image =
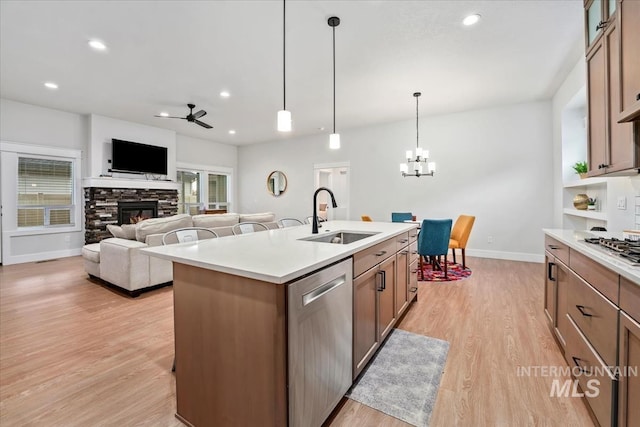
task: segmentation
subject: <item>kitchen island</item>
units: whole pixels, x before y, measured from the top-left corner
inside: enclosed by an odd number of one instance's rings
[[[353,272],[374,271],[381,264],[393,261],[388,290],[383,286],[373,289],[375,310],[383,304],[381,295],[390,295],[393,314],[390,326],[408,306],[400,304],[402,298],[409,299],[408,287],[395,286],[397,257],[415,243],[416,226],[412,224],[373,222],[332,221],[324,223],[318,235],[312,235],[310,225],[145,249],[143,253],[174,261],[174,316],[175,324],[177,417],[188,425],[200,426],[221,425],[259,425],[264,426],[319,425],[333,408],[316,409],[312,400],[298,389],[298,373],[310,369],[291,364],[296,355],[291,351],[294,347],[303,362],[318,362],[328,377],[348,375],[347,389],[353,378],[351,347],[361,332],[375,329],[378,339],[382,334],[369,318],[351,317],[358,308],[349,306],[343,322],[349,328],[347,338],[332,342],[323,323],[314,323],[315,327],[306,329],[300,345],[290,343],[299,325],[291,323],[291,310],[298,302],[291,300],[293,286],[341,266],[349,267],[342,276],[349,290],[348,304],[356,304],[352,283]],[[337,231],[374,234],[348,244],[340,244],[310,241],[306,239]],[[333,366],[332,353],[349,354],[347,365],[332,372],[326,369]],[[339,343],[340,349],[327,352],[326,342]],[[369,351],[365,360],[370,360],[373,352]],[[306,317],[318,316],[317,310]]]

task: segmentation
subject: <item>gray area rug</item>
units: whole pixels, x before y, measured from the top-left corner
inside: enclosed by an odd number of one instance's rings
[[[415,334],[395,328],[370,365],[348,392],[347,397],[416,426],[427,426],[436,400],[439,385],[446,361],[449,345],[446,341]]]

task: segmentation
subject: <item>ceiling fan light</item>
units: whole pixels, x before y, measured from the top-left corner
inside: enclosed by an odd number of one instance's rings
[[[277,130],[281,132],[290,132],[292,129],[292,125],[291,112],[286,110],[280,110],[277,114]]]
[[[340,134],[335,133],[331,133],[333,134],[330,134],[329,143],[329,148],[332,149],[340,149]]]

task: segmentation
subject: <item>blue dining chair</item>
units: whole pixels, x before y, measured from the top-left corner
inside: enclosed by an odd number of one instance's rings
[[[419,265],[423,281],[424,279],[422,260],[424,256],[428,256],[433,269],[438,268],[442,271],[442,267],[438,260],[440,256],[444,255],[444,278],[448,279],[447,262],[447,256],[452,225],[452,219],[424,219],[422,223],[420,232],[418,236],[418,243]]]
[[[403,222],[406,220],[412,220],[413,217],[411,212],[392,212],[391,216],[392,218],[392,222]]]

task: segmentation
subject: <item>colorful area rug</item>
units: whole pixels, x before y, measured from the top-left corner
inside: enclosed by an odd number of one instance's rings
[[[444,271],[435,270],[435,271],[432,270],[432,266],[428,263],[423,263],[424,281],[434,281],[438,282],[449,281],[454,281],[463,279],[470,276],[472,272],[468,267],[463,269],[462,264],[452,263],[448,263],[448,278],[445,279],[444,275]],[[418,276],[418,280],[422,280],[419,274]],[[444,269],[444,263],[441,263],[441,264]]]
[[[348,392],[347,397],[413,425],[422,427],[429,425],[429,421],[436,399],[442,374],[445,366],[449,345],[446,341],[415,334],[395,328],[369,366]]]

